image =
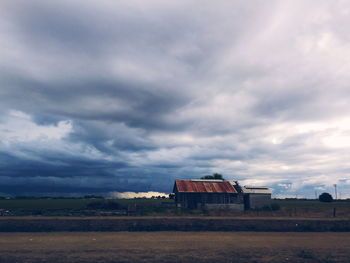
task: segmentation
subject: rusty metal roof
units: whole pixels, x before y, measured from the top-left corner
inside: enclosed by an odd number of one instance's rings
[[[209,180],[205,181],[180,180],[176,180],[175,182],[175,186],[176,186],[178,192],[182,192],[203,193],[237,193],[237,192],[233,187],[229,181],[219,181],[210,182]]]

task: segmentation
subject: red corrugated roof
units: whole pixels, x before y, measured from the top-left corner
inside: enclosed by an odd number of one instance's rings
[[[178,192],[183,192],[204,193],[237,193],[237,192],[233,187],[230,182],[226,181],[218,182],[202,181],[180,180],[176,180],[175,182],[177,189]]]

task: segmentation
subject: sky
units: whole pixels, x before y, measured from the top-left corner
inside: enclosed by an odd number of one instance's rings
[[[180,0],[176,1],[142,0],[99,1],[83,0],[1,0],[0,8],[0,195],[57,195],[76,196],[88,194],[108,195],[112,193],[152,191],[170,193],[175,179],[188,179],[219,172],[227,179],[237,180],[244,185],[264,185],[272,188],[274,197],[314,197],[323,192],[334,193],[334,184],[337,184],[338,198],[350,198],[350,5],[348,1],[333,0],[238,1]]]

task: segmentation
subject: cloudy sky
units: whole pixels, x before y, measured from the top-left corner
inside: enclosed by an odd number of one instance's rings
[[[240,180],[242,184],[266,185],[272,187],[275,196],[303,196],[312,197],[324,191],[334,193],[333,184],[338,184],[338,197],[350,197],[350,5],[348,1],[311,0],[261,1],[198,1],[74,0],[1,0],[0,8],[0,195],[77,195],[89,193],[107,194],[111,192],[138,191],[171,192],[174,178],[195,178],[216,172],[223,174],[226,179]]]

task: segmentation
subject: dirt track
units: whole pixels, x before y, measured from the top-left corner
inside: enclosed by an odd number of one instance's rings
[[[348,263],[350,256],[350,235],[346,233],[292,233],[240,232],[116,232],[112,233],[108,232],[56,232],[51,233],[0,233],[0,263],[27,262],[131,262],[217,262],[262,263],[266,262],[273,263],[288,262],[329,263],[336,262]]]

